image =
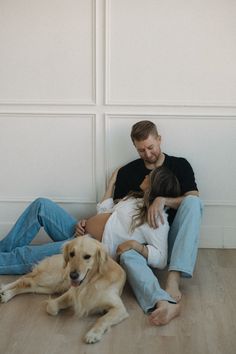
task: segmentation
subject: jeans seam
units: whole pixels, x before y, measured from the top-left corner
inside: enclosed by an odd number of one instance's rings
[[[192,276],[193,272],[188,270],[186,270],[182,268],[171,266],[169,266],[168,271],[175,271],[182,272],[188,274]]]

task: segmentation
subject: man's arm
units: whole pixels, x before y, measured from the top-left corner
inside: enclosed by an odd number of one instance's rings
[[[128,194],[129,190],[127,187],[128,182],[126,177],[125,176],[124,172],[124,168],[120,168],[117,174],[116,183],[115,182],[114,193],[114,200],[118,199],[122,199],[123,198]]]
[[[197,190],[193,190],[193,191],[186,192],[184,195],[176,198],[164,198],[165,200],[163,205],[174,209],[178,209],[179,206],[184,198],[185,197],[189,195],[198,196],[199,196],[199,192]]]
[[[194,191],[189,191],[187,192],[182,196],[174,198],[158,197],[154,200],[148,211],[148,223],[151,227],[155,228],[159,227],[159,226],[160,221],[164,225],[163,212],[164,207],[168,207],[174,209],[178,209],[178,208],[185,197],[189,195],[198,196],[199,196],[199,192],[196,190],[192,190]]]
[[[109,198],[113,198],[114,188],[116,183],[118,171],[119,171],[119,168],[117,168],[112,174],[109,180],[107,188],[103,197],[101,200],[101,203],[105,200]]]

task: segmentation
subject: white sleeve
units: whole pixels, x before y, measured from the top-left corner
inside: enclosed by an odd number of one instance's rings
[[[158,228],[154,229],[150,227],[147,224],[145,235],[145,242],[147,243],[148,253],[148,260],[147,258],[148,264],[152,267],[162,269],[166,267],[167,261],[167,251],[168,249],[167,244],[169,228],[169,224],[167,219],[167,215],[165,213],[164,218],[164,224],[160,224]]]
[[[102,202],[97,204],[96,209],[97,209],[97,213],[99,214],[104,213],[108,213],[113,211],[114,203],[113,198],[109,198],[107,199],[106,199]]]
[[[148,265],[154,268],[163,269],[166,267],[167,261],[167,254],[166,250],[160,250],[155,247],[151,245],[147,245],[146,247],[148,248]]]

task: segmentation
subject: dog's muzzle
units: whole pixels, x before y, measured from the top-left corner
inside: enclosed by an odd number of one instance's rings
[[[88,273],[88,270],[85,275],[81,280],[80,278],[80,274],[76,271],[71,271],[69,275],[71,280],[71,284],[72,286],[77,287],[82,284],[82,283],[85,279]]]

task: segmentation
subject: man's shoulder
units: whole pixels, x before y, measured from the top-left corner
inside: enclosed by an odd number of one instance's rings
[[[186,158],[177,156],[173,156],[165,154],[165,163],[170,165],[176,166],[184,164],[189,164],[189,163]]]
[[[124,173],[122,174],[130,173],[132,171],[141,169],[145,168],[145,166],[143,161],[140,157],[139,159],[134,160],[128,163],[120,168],[119,173]]]

